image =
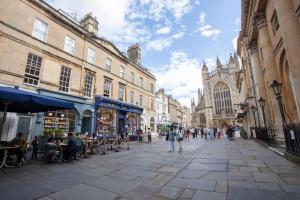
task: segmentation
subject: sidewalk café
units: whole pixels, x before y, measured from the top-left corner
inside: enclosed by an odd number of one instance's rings
[[[74,104],[67,101],[57,99],[45,96],[40,94],[27,91],[18,89],[18,88],[0,86],[0,111],[3,112],[2,118],[0,122],[0,137],[4,129],[4,125],[6,118],[8,112],[17,113],[22,113],[26,114],[31,113],[45,112],[51,110],[57,110],[72,109],[74,108]],[[3,156],[2,164],[0,164],[0,168],[6,165],[6,161],[7,151],[12,148],[17,149],[17,146],[13,147],[12,146],[4,145],[8,142],[0,142],[0,151]]]
[[[98,134],[104,134],[110,136],[114,136],[119,135],[122,137],[128,133],[130,136],[136,135],[136,131],[140,128],[141,119],[141,115],[144,109],[141,107],[130,104],[124,102],[101,96],[96,96],[96,113],[97,115],[96,130]]]

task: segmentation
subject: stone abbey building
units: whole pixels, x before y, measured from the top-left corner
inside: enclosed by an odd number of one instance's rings
[[[222,64],[218,57],[217,57],[215,70],[209,72],[205,62],[203,63],[202,72],[203,90],[198,89],[198,100],[197,105],[193,98],[191,103],[192,113],[192,127],[211,127],[222,128],[226,124],[235,124],[236,118],[235,114],[236,110],[237,98],[236,75],[240,68],[237,56],[234,52],[234,56],[230,55],[229,61],[225,64]]]

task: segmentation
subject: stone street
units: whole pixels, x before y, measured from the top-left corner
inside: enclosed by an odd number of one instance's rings
[[[240,200],[254,199],[275,200],[287,200],[300,199],[300,168],[287,160],[251,140],[238,139],[233,141],[224,140],[206,141],[199,138],[194,140],[184,141],[183,153],[173,152],[168,152],[168,143],[164,140],[156,141],[151,144],[132,144],[130,150],[123,150],[117,153],[112,151],[107,155],[95,155],[80,162],[57,164],[47,164],[40,162],[24,166],[20,168],[6,168],[0,170],[0,199],[7,200],[30,199],[50,200],[103,199],[134,199],[138,200],[147,199],[167,199]]]

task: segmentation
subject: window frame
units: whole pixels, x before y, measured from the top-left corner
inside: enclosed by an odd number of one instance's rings
[[[85,72],[84,88],[84,96],[89,98],[93,98],[93,94],[94,96],[93,92],[94,78],[94,74],[92,72],[88,71]],[[89,89],[90,87],[90,91],[87,91],[87,89]],[[90,96],[86,94],[90,93]],[[89,76],[89,79],[86,78]],[[88,84],[90,84],[89,88],[88,85]]]
[[[75,55],[76,44],[75,39],[68,35],[65,35],[64,44],[64,51],[72,55]],[[70,42],[71,41],[73,41],[73,46],[74,44],[73,48],[70,44],[66,44],[68,43],[66,42],[69,37]],[[68,47],[73,49],[72,53],[71,51],[70,53],[67,49]]]
[[[94,65],[96,60],[96,50],[93,49],[88,47],[87,52],[87,62]],[[89,52],[94,52],[94,57],[91,59],[93,59],[92,62],[89,60],[91,56],[90,57]]]
[[[110,98],[111,96],[112,82],[112,80],[106,79],[104,79],[103,90],[103,96],[108,97]],[[110,89],[106,88],[108,85],[108,84],[105,83],[109,83],[109,88]],[[107,93],[106,90],[107,91],[109,91],[108,95]]]
[[[135,104],[135,101],[134,103],[135,99],[135,92],[134,91],[130,91],[130,102],[131,104]]]
[[[119,83],[118,96],[118,100],[123,101],[124,103],[125,99],[125,85],[121,83]],[[122,97],[121,95],[122,93]]]
[[[40,79],[41,70],[43,59],[42,57],[32,53],[28,53],[25,70],[23,82],[23,84],[32,86],[37,87],[39,87]],[[29,81],[29,79],[35,80],[37,81],[37,84],[33,84],[29,83]],[[38,58],[34,62],[37,65],[33,66],[33,59],[34,57]],[[30,65],[28,68],[29,59],[31,59]],[[34,74],[29,72],[34,71]],[[25,82],[26,78],[28,81],[28,82]],[[38,72],[38,75],[35,74]],[[31,56],[32,58],[28,57]],[[28,72],[25,71],[29,70],[28,71]]]
[[[110,72],[111,72],[112,66],[112,60],[110,58],[106,58],[105,63],[105,69]],[[109,61],[109,66],[107,62],[107,61]]]
[[[120,78],[124,79],[125,77],[125,67],[121,65],[120,66],[120,72],[119,76],[120,74]],[[122,70],[121,71],[121,69],[122,69]]]
[[[49,24],[44,21],[36,17],[34,20],[33,26],[32,29],[32,33],[31,35],[35,38],[41,41],[46,42],[47,42],[48,36]],[[42,32],[41,30],[36,28],[35,26],[38,21],[42,23],[40,24],[44,24],[46,25],[46,29],[44,35],[45,33],[44,38],[45,39],[41,39],[34,33],[39,32],[41,33]]]
[[[139,105],[142,107],[144,107],[144,99],[143,95],[139,95]]]
[[[61,68],[61,70],[59,82],[59,92],[68,93],[70,92],[70,88],[72,87],[70,87],[71,77],[71,67],[68,67],[64,65],[62,65]],[[61,88],[67,88],[67,91],[65,91]],[[65,83],[65,85],[60,84],[62,83]],[[62,69],[66,69],[68,71],[66,71]],[[70,77],[68,77],[64,75],[68,75]],[[66,80],[63,79],[65,78]],[[66,86],[67,85],[69,86]]]

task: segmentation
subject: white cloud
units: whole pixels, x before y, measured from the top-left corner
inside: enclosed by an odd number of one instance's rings
[[[190,101],[191,97],[197,98],[198,87],[202,87],[201,69],[201,65],[196,58],[190,58],[185,52],[181,51],[175,51],[171,53],[170,60],[168,64],[158,69],[153,70],[157,79],[157,83],[158,87],[162,87],[165,88],[166,92],[174,97],[179,100],[182,104],[190,107]]]
[[[110,0],[108,3],[107,0],[88,0],[84,1],[80,0],[72,0],[72,4],[69,0],[45,0],[57,9],[61,9],[69,13],[77,13],[77,18],[80,19],[87,13],[92,12],[94,16],[96,16],[99,22],[99,36],[104,37],[113,42],[124,51],[132,43],[144,43],[151,42],[148,46],[153,47],[156,49],[162,49],[171,45],[175,39],[182,37],[179,33],[166,39],[156,38],[159,36],[170,34],[174,23],[183,30],[181,20],[184,15],[190,12],[195,4],[194,0]],[[156,29],[154,31],[145,20],[150,20]],[[156,41],[154,40],[162,41],[162,44],[154,45],[152,41]]]
[[[157,31],[156,29],[156,34],[158,35],[162,35],[167,34],[171,32],[171,27],[169,26],[165,27],[163,27],[158,29]]]
[[[201,12],[199,16],[199,22],[201,26],[205,25],[206,23],[205,19],[207,15],[206,13],[202,12]]]
[[[170,47],[173,41],[169,38],[161,38],[153,40],[147,42],[146,45],[146,50],[151,51],[151,50],[160,51],[168,47]]]
[[[233,46],[235,51],[237,51],[237,45],[238,35],[232,39]]]
[[[191,11],[192,9],[192,3],[188,0],[140,0],[141,5],[145,5],[149,6],[149,10],[148,11],[149,17],[153,20],[158,21],[166,17],[166,14],[169,13],[177,20],[180,20],[182,16]]]
[[[199,31],[202,36],[204,37],[213,38],[211,39],[216,40],[218,36],[221,32],[219,29],[214,28],[213,29],[211,25],[207,24],[206,19],[207,14],[205,12],[201,12],[199,16],[199,22],[198,20],[199,27],[197,31]]]
[[[235,22],[235,25],[240,25],[241,21],[240,17],[239,19],[238,17]]]
[[[72,0],[71,4],[69,0],[47,0],[47,2],[54,6],[54,7],[58,9],[62,9],[68,13],[72,13],[76,12],[81,19],[86,13],[92,12],[99,22],[99,35],[120,44],[125,43],[123,42],[129,43],[142,42],[151,36],[151,33],[145,25],[136,21],[132,22],[127,19],[128,16],[131,11],[131,6],[134,0],[110,0],[109,3],[105,0],[91,0],[83,2],[82,0]],[[138,14],[143,15],[143,12]]]
[[[164,38],[160,38],[152,40],[147,41],[146,44],[146,50],[149,51],[153,50],[156,51],[160,51],[171,46],[174,41],[184,36],[185,32],[181,31],[169,37]]]

